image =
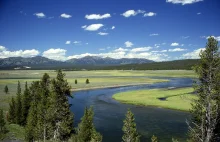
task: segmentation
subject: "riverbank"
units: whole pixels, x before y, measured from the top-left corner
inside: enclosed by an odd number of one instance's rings
[[[193,100],[197,98],[196,96],[192,94],[193,90],[193,88],[189,87],[188,88],[166,89],[157,89],[143,90],[131,91],[114,94],[112,97],[116,100],[120,102],[125,103],[137,105],[148,106],[153,106],[158,107],[171,109],[185,111],[189,111],[191,108],[191,104]]]

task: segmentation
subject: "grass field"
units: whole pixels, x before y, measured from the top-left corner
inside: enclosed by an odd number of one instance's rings
[[[192,94],[193,90],[193,88],[179,88],[177,89],[161,89],[141,90],[124,92],[113,95],[113,98],[121,102],[126,103],[138,105],[151,106],[155,106],[159,107],[172,109],[185,111],[189,111],[189,110],[191,107],[192,100],[196,99],[197,98],[196,96]]]

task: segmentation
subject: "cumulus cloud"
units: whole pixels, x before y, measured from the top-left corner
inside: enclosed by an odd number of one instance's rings
[[[191,4],[203,1],[204,0],[166,0],[166,2],[176,4],[180,4],[184,5],[187,4]]]
[[[104,35],[108,35],[108,33],[100,32],[97,34],[104,36]]]
[[[136,10],[138,11],[132,10],[128,10],[126,11],[122,14],[121,15],[125,17],[136,16],[136,15],[141,13],[145,13],[145,11],[143,10]]]
[[[66,60],[65,53],[66,55],[66,51],[67,50],[58,48],[56,49],[52,48],[48,50],[47,50],[42,53],[42,57],[43,56],[50,59],[59,60],[63,60],[61,61]]]
[[[35,49],[27,50],[10,51],[6,50],[6,48],[1,48],[4,50],[0,50],[0,58],[16,57],[33,57],[39,55],[40,52],[39,51]]]
[[[124,43],[126,47],[132,47],[133,45],[133,43],[129,41],[127,41]]]
[[[3,51],[7,49],[5,47],[0,45],[0,51]]]
[[[87,27],[87,25],[82,26],[80,27],[83,28],[83,29]]]
[[[172,52],[177,52],[186,51],[188,49],[178,48],[173,48],[175,49],[170,49],[167,51]]]
[[[73,42],[76,46],[77,45],[81,44],[81,41],[75,41]]]
[[[35,13],[34,15],[38,17],[39,18],[45,18],[46,16],[44,13],[40,12],[41,13]]]
[[[145,13],[144,16],[145,17],[157,16],[156,15],[156,13],[152,12],[147,12],[149,13]]]
[[[167,50],[162,50],[158,51],[152,51],[152,53],[157,53],[161,52],[162,53],[167,52]]]
[[[200,52],[206,49],[204,48],[200,48],[195,50],[191,52],[189,52],[187,53],[182,55],[182,58],[189,59],[198,59],[199,57]]]
[[[60,15],[60,17],[65,18],[67,19],[73,17],[71,15],[63,13],[63,14]]]
[[[125,49],[120,47],[120,48],[113,50],[116,52],[124,52],[129,50],[127,49]]]
[[[197,15],[200,15],[201,13],[202,12],[198,12]]]
[[[149,46],[150,47],[143,47],[135,48],[131,49],[131,52],[143,52],[148,51],[153,48]]]
[[[160,34],[156,33],[152,33],[154,34],[150,34],[149,36],[158,36]]]
[[[115,26],[112,26],[111,30],[112,28],[112,30],[115,29]]]
[[[83,29],[89,31],[96,31],[100,29],[100,28],[104,26],[103,24],[90,24],[92,25],[86,26],[87,25],[82,26]]]
[[[179,43],[174,42],[173,44],[172,42],[170,46],[179,46]]]
[[[86,15],[85,18],[89,20],[96,20],[109,18],[112,16],[108,13],[102,15],[98,14],[94,14]]]
[[[71,44],[71,41],[66,41],[65,45],[66,44]]]

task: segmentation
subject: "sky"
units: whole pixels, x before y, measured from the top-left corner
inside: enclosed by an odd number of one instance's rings
[[[93,56],[117,58],[144,58],[156,61],[161,61],[185,59],[194,59],[199,57],[200,51],[204,49],[207,41],[207,37],[212,36],[220,42],[220,0],[0,0],[0,58],[17,57],[26,57],[43,56],[51,59],[63,61],[73,58],[80,58],[86,56]]]

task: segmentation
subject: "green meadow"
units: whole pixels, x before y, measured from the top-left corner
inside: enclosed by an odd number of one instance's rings
[[[189,111],[190,107],[191,109],[191,104],[193,100],[197,99],[198,98],[194,95],[193,94],[193,88],[188,88],[168,89],[156,89],[144,90],[130,91],[126,92],[118,93],[114,95],[113,96],[114,99],[119,101],[119,102],[137,105],[150,106],[154,106],[164,108],[179,110],[184,111]]]

